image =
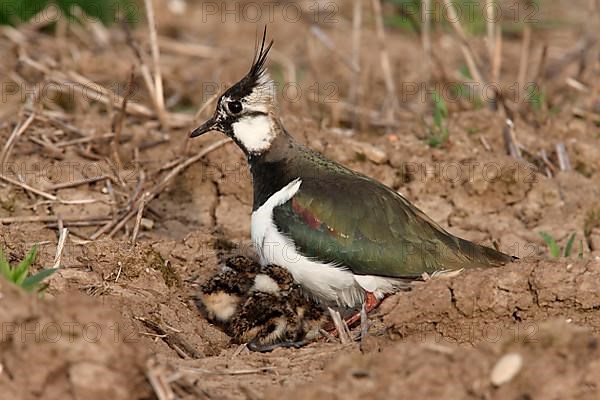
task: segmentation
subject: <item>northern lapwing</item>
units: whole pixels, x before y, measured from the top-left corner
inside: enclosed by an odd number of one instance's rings
[[[264,66],[273,41],[265,46],[266,28],[260,48],[256,53],[249,72],[219,98],[214,115],[190,134],[193,138],[213,130],[220,131],[233,139],[247,157],[253,181],[253,207],[251,221],[251,237],[263,265],[272,264],[284,267],[307,292],[321,301],[352,307],[362,305],[368,311],[376,306],[385,295],[405,288],[414,280],[475,267],[496,267],[516,259],[493,249],[464,240],[449,233],[396,191],[375,180],[347,168],[296,142],[283,126],[276,106],[275,85]]]
[[[261,266],[244,257],[238,256],[227,260],[225,268],[202,285],[199,297],[209,320],[213,321],[232,337],[235,343],[247,343],[249,350],[264,352],[280,347],[302,347],[317,338],[325,321],[323,310],[315,300],[306,297],[304,293],[288,271],[284,268],[272,265]]]

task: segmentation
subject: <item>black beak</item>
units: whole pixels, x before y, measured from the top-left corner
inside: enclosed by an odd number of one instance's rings
[[[196,137],[204,134],[210,131],[218,129],[217,128],[217,123],[216,118],[212,117],[199,127],[194,130],[190,133],[190,137]]]

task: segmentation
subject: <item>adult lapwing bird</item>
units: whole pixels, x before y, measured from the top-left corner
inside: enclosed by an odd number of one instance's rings
[[[385,295],[406,287],[411,280],[474,267],[496,267],[511,261],[513,257],[492,249],[457,237],[446,231],[400,194],[379,182],[347,168],[296,142],[282,124],[277,108],[274,83],[264,66],[273,41],[265,46],[266,29],[260,48],[256,53],[250,71],[219,98],[214,115],[190,134],[195,137],[214,130],[222,132],[234,140],[246,156],[252,176],[254,193],[251,226],[251,237],[263,265],[272,264],[284,267],[305,290],[319,300],[351,307],[362,305],[368,311],[376,306]]]
[[[306,297],[300,287],[286,269],[272,265],[262,266],[245,257],[238,256],[227,260],[225,267],[201,286],[199,298],[209,320],[214,322],[233,338],[234,343],[247,343],[249,350],[265,352],[280,347],[301,347],[316,339],[325,321],[323,310],[315,300]]]

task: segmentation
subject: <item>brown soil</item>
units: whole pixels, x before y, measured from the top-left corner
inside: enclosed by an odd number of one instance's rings
[[[396,125],[388,130],[359,117],[362,128],[350,137],[342,131],[353,119],[344,106],[355,74],[310,34],[307,24],[277,20],[268,27],[276,42],[271,67],[276,78],[288,81],[292,65],[301,89],[308,93],[315,83],[337,83],[334,103],[322,99],[280,100],[284,124],[297,139],[329,157],[395,188],[453,233],[521,257],[521,261],[499,269],[467,271],[455,277],[416,284],[412,291],[389,297],[372,316],[370,334],[362,344],[314,343],[300,350],[279,349],[265,355],[240,351],[225,334],[207,322],[196,306],[197,287],[217,270],[226,256],[253,253],[249,239],[252,187],[244,157],[231,143],[217,149],[178,175],[148,204],[136,245],[130,243],[135,217],[112,235],[89,240],[102,225],[80,226],[69,221],[74,218],[110,220],[137,207],[140,193],[153,187],[177,161],[197,153],[218,138],[213,134],[187,142],[193,112],[211,96],[203,85],[210,80],[226,86],[238,80],[250,61],[256,25],[203,21],[201,6],[189,4],[185,17],[169,12],[166,1],[156,1],[159,35],[183,42],[215,46],[205,57],[191,57],[167,45],[161,49],[161,66],[169,109],[188,120],[164,129],[155,118],[128,115],[123,124],[123,139],[118,149],[123,168],[118,169],[108,141],[98,138],[110,132],[117,110],[76,94],[42,96],[42,113],[15,143],[1,174],[67,200],[97,200],[83,205],[59,204],[0,180],[0,219],[59,216],[70,231],[60,269],[41,300],[0,281],[0,397],[13,399],[94,398],[152,399],[172,392],[179,398],[255,399],[280,397],[367,398],[517,398],[521,399],[598,398],[598,348],[600,296],[596,287],[600,277],[600,134],[593,111],[599,102],[592,58],[599,47],[591,48],[582,73],[576,60],[543,82],[548,104],[537,111],[524,103],[516,121],[516,137],[525,150],[523,162],[506,155],[502,138],[505,116],[465,101],[449,102],[448,141],[436,149],[427,144],[432,102],[406,93],[403,83],[425,82],[419,36],[394,27],[387,30],[387,42],[401,100]],[[41,86],[56,73],[74,72],[122,94],[135,58],[118,26],[108,29],[106,44],[86,25],[68,28],[62,38],[38,26],[22,27],[0,43],[3,75]],[[11,262],[19,262],[35,242],[41,247],[34,271],[53,265],[57,239],[57,222],[0,223],[0,245]],[[535,71],[543,42],[548,44],[546,65],[551,70],[583,35],[577,24],[585,19],[575,12],[566,26],[535,30],[530,70]],[[362,108],[378,113],[386,96],[372,25],[363,30]],[[459,44],[441,30],[434,35],[434,47],[451,79],[464,64]],[[18,121],[26,119],[20,95],[8,97],[0,107],[0,139],[5,144]],[[522,35],[505,37],[501,78],[508,87],[517,77]],[[519,353],[524,365],[509,382],[494,387],[490,375],[499,358],[508,353]],[[574,256],[550,260],[539,231],[551,233],[562,247],[574,231]],[[325,29],[342,54],[351,54],[349,26]],[[153,108],[138,67],[132,102]],[[113,178],[65,189],[52,189],[52,185],[102,175]],[[559,171],[556,144],[564,143],[573,169]],[[94,324],[103,334],[93,342],[76,329]],[[15,57],[23,53],[51,69],[49,74]],[[145,50],[149,40],[144,24],[132,32]],[[565,84],[573,76],[591,89],[582,93]],[[482,58],[487,49],[481,37],[471,41]],[[55,146],[63,142],[92,138],[91,144]],[[345,4],[339,14],[351,19],[352,8]],[[60,340],[53,340],[53,326],[62,327]],[[435,67],[432,79],[443,82],[443,74]],[[24,336],[32,323],[37,329],[34,336]],[[64,326],[75,326],[75,335],[66,335]],[[574,115],[574,109],[588,112],[586,119]],[[210,115],[211,103],[199,119]],[[582,243],[583,259],[576,257]]]
[[[0,339],[0,384],[3,398],[10,399],[116,399],[147,398],[150,394],[145,375],[146,354],[136,338],[137,334],[129,330],[115,311],[77,293],[66,293],[51,302],[28,295],[2,279],[0,283],[0,320],[2,324],[2,335]]]
[[[597,377],[600,373],[599,352],[599,339],[584,329],[561,322],[545,322],[540,324],[534,336],[503,339],[493,343],[486,342],[474,348],[457,348],[436,343],[424,343],[400,342],[386,347],[385,351],[375,352],[364,355],[358,353],[341,356],[328,366],[324,374],[313,384],[289,390],[271,391],[266,399],[278,399],[282,397],[293,399],[317,398],[322,399],[379,399],[383,398],[406,399],[562,399],[596,399],[599,392]],[[496,385],[492,379],[494,369],[503,356],[517,354],[522,359],[522,366],[515,371],[516,375],[507,383]]]

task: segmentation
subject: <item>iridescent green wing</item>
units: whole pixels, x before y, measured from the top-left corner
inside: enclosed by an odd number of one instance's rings
[[[510,260],[509,256],[486,247],[477,245],[449,234],[396,192],[363,176],[336,174],[335,178],[327,177],[303,179],[299,190],[289,201],[275,208],[273,212],[274,221],[279,231],[291,239],[301,254],[320,261],[334,263],[345,266],[357,274],[362,274],[409,278],[420,277],[424,271],[429,274],[439,271],[475,267],[501,265]]]

